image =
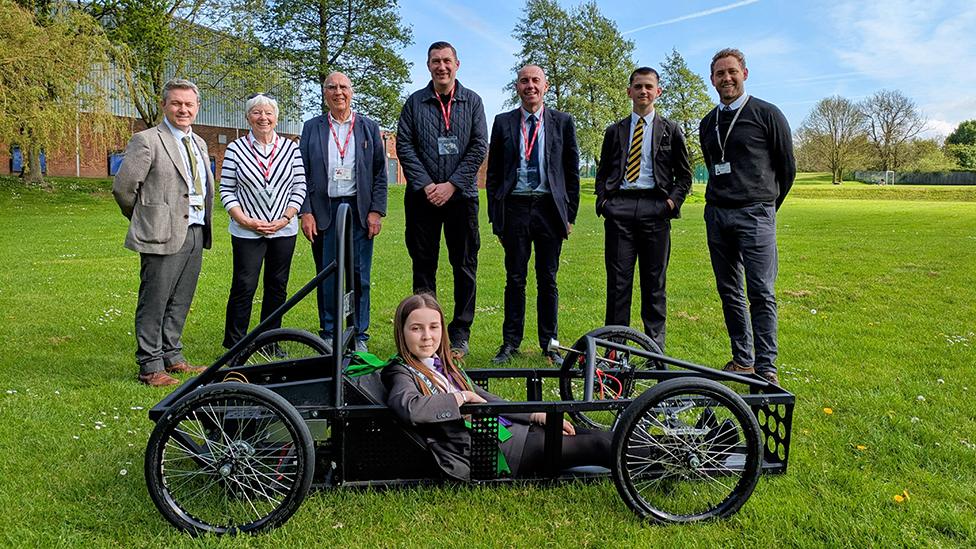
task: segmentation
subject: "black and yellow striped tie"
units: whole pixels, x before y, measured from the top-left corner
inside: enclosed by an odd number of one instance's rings
[[[639,117],[628,154],[627,159],[625,173],[625,180],[629,182],[635,182],[639,176],[644,130],[646,123],[644,117]]]

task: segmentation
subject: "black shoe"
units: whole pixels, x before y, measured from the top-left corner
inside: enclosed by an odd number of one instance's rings
[[[466,340],[460,340],[451,342],[451,351],[455,358],[464,358],[468,354],[469,350],[468,341]]]
[[[491,361],[495,364],[501,364],[508,363],[519,351],[518,346],[512,345],[508,343],[503,343],[500,347],[496,355]]]
[[[551,365],[558,367],[562,367],[564,361],[562,357],[555,351],[543,351],[543,355],[548,361]]]

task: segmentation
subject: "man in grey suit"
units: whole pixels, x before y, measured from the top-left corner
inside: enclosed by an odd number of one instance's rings
[[[357,307],[353,321],[357,330],[356,351],[366,351],[370,318],[370,277],[374,237],[380,233],[387,206],[386,156],[378,123],[352,110],[353,87],[350,79],[342,73],[334,72],[328,76],[323,91],[329,110],[327,114],[314,117],[304,124],[300,144],[307,184],[307,196],[299,213],[302,232],[311,243],[316,269],[320,270],[335,258],[335,218],[339,205],[348,204],[351,209],[355,268],[354,285]],[[331,278],[318,288],[317,294],[321,336],[331,345],[336,323],[334,284]]]
[[[199,109],[199,91],[191,81],[175,78],[164,85],[161,105],[165,116],[162,124],[135,134],[128,143],[122,165],[114,179],[113,194],[122,212],[130,221],[124,247],[140,253],[140,284],[135,318],[136,360],[139,367],[138,381],[151,386],[166,386],[180,383],[171,373],[198,373],[205,368],[189,366],[183,354],[181,337],[201,268],[203,249],[211,247],[211,224],[214,178],[209,166],[207,146],[203,139],[193,133],[191,127]]]
[[[546,350],[549,340],[557,337],[558,293],[556,279],[563,240],[568,238],[577,215],[580,187],[578,146],[573,118],[569,115],[544,106],[544,97],[549,85],[542,67],[529,64],[517,73],[516,88],[521,104],[519,108],[495,116],[490,141],[486,184],[489,220],[505,251],[506,282],[504,306],[503,343],[494,359],[495,364],[506,363],[518,351],[523,335],[525,311],[525,293],[528,262],[534,246],[537,287],[537,318],[539,343],[544,356],[557,365],[563,362],[557,353]]]

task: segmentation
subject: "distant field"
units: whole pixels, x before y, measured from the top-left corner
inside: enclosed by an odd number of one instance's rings
[[[655,527],[639,523],[618,497],[611,483],[314,493],[285,527],[264,536],[195,541],[176,533],[150,503],[142,473],[145,445],[152,427],[145,412],[168,392],[144,387],[135,382],[133,318],[138,282],[138,256],[121,247],[126,226],[103,181],[55,180],[56,191],[25,190],[16,179],[0,178],[0,257],[0,429],[0,545],[12,547],[489,547],[976,547],[976,426],[972,406],[976,383],[976,188],[880,187],[851,183],[835,186],[804,174],[778,215],[781,380],[797,397],[788,474],[762,478],[750,502],[731,520],[691,526]],[[702,188],[697,185],[679,220],[674,221],[669,288],[668,353],[674,356],[716,367],[728,360],[728,346],[705,245]],[[560,337],[567,342],[602,324],[605,294],[602,221],[594,216],[592,193],[586,192],[572,237],[565,245],[560,268]],[[203,275],[184,336],[190,360],[204,365],[218,356],[231,274],[231,255],[226,214],[217,212],[214,248],[205,253]],[[409,261],[403,243],[402,187],[394,187],[375,253],[371,349],[382,356],[393,352],[391,320],[396,302],[410,291]],[[483,201],[478,303],[469,365],[486,366],[501,342],[504,272],[501,248],[488,229]],[[516,366],[543,365],[534,343],[534,291],[530,283],[526,339]],[[300,241],[293,263],[292,292],[313,275],[310,248]],[[285,318],[285,325],[309,329],[315,325],[314,300],[307,300]],[[450,288],[449,268],[443,253],[439,285]],[[898,504],[892,497],[907,490],[911,498]],[[639,299],[632,317],[637,327]]]

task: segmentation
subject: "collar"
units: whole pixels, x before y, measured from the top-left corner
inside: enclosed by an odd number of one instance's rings
[[[737,110],[741,107],[748,97],[748,93],[743,93],[742,95],[730,104],[728,106],[728,110]],[[724,103],[719,102],[717,106],[719,111],[726,110],[726,105],[722,104]]]
[[[183,137],[193,136],[192,127],[190,128],[188,132],[184,132],[171,124],[168,119],[164,115],[163,121],[166,126],[172,134],[176,137],[178,141],[182,141]]]
[[[425,88],[423,101],[439,101],[439,95],[434,88],[432,79],[430,80]],[[454,101],[457,102],[466,100],[465,93],[465,89],[457,78],[455,81],[455,86]],[[438,97],[434,97],[436,93]]]
[[[638,119],[642,118],[645,120],[645,124],[649,126],[652,124],[656,113],[656,109],[651,108],[653,109],[646,115],[642,117],[635,112],[632,111],[630,119],[632,125],[637,123]]]
[[[328,119],[335,125],[345,125],[350,123],[356,115],[356,111],[352,110],[351,109],[349,118],[343,122],[338,121],[329,111],[327,114]]]
[[[531,112],[527,111],[523,106],[519,108],[521,114],[521,118],[524,123],[530,115],[535,115],[537,120],[541,121],[544,113],[545,108],[543,103],[536,112]]]
[[[269,143],[265,144],[257,141],[253,131],[249,131],[247,138],[250,145],[264,146],[268,146],[272,145],[276,143],[279,137],[277,133],[273,131],[273,140]]]

